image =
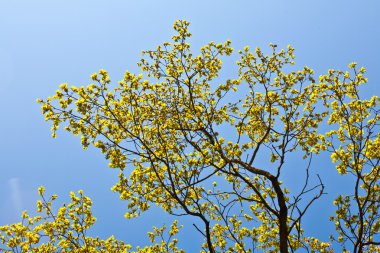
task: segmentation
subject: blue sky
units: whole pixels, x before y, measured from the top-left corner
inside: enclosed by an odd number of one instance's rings
[[[173,34],[172,25],[176,19],[185,19],[191,22],[192,45],[195,50],[211,40],[221,42],[230,39],[235,49],[241,49],[246,45],[262,47],[266,51],[270,42],[277,44],[280,48],[290,44],[295,48],[297,66],[307,65],[316,70],[316,74],[324,74],[329,68],[346,69],[350,62],[355,61],[366,67],[369,84],[362,89],[365,96],[380,95],[380,30],[380,1],[333,1],[329,0],[311,1],[179,1],[70,1],[19,1],[0,1],[0,137],[1,141],[0,152],[0,224],[17,222],[22,209],[33,210],[38,186],[45,185],[48,192],[59,194],[61,200],[67,200],[68,192],[83,189],[94,201],[94,214],[99,220],[93,232],[103,237],[113,234],[119,238],[136,245],[145,243],[146,233],[152,225],[163,226],[165,215],[159,210],[155,210],[135,221],[123,220],[126,203],[119,201],[117,194],[111,193],[110,188],[117,180],[117,172],[107,168],[107,163],[96,149],[82,150],[78,139],[61,131],[56,139],[50,138],[50,125],[44,122],[36,98],[44,98],[53,94],[60,84],[65,82],[78,86],[90,83],[89,75],[103,68],[108,70],[113,81],[119,81],[127,69],[133,72],[139,71],[135,63],[140,59],[142,49],[151,49],[170,38]],[[311,210],[322,217],[317,219],[311,215],[306,222],[307,227],[315,231],[315,235],[326,239],[332,227],[326,220],[332,210],[330,206],[331,200],[347,180],[337,176],[327,156],[322,156],[314,165],[316,171],[330,170],[324,177],[329,195]],[[188,242],[198,237],[191,226],[187,226],[183,245],[185,249],[196,250]],[[237,73],[232,63],[238,59],[236,53],[226,64],[226,72]],[[297,182],[297,172],[288,175],[289,182]]]

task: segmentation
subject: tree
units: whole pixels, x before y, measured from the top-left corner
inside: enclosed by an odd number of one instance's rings
[[[239,51],[238,76],[216,86],[215,81],[222,67],[221,56],[231,56],[233,51],[230,40],[218,45],[212,41],[200,49],[199,55],[194,56],[190,49],[188,21],[179,20],[173,25],[177,34],[154,50],[143,52],[144,58],[138,63],[145,77],[126,72],[123,79],[113,90],[108,73],[104,69],[91,76],[93,83],[84,88],[62,84],[53,97],[38,101],[46,120],[52,122],[53,138],[60,126],[80,137],[83,148],[93,145],[104,153],[110,167],[119,169],[119,181],[112,189],[128,202],[127,218],[133,218],[148,210],[152,202],[174,216],[193,215],[195,229],[205,237],[201,252],[253,252],[256,248],[266,252],[294,252],[298,250],[312,252],[332,252],[332,242],[337,241],[345,251],[347,247],[356,252],[378,252],[380,243],[379,233],[380,227],[379,212],[380,198],[379,176],[380,170],[379,97],[360,99],[358,87],[368,81],[364,76],[365,68],[357,68],[355,62],[349,65],[350,71],[330,70],[315,81],[313,70],[307,67],[293,72],[294,49],[278,50],[276,45],[270,44],[271,54],[265,55],[258,47],[253,53],[248,46]],[[351,175],[355,185],[352,194],[338,196],[335,202],[337,214],[330,219],[335,223],[338,236],[327,243],[305,235],[302,222],[311,205],[326,192],[321,176],[309,174],[313,158],[323,152],[329,152],[338,172],[343,175]],[[12,241],[12,236],[20,236],[21,231],[11,226],[3,227],[3,242],[13,249],[27,241],[38,249],[39,231],[44,231],[53,243],[65,239],[60,249],[95,249],[92,243],[88,246],[86,236],[81,234],[84,229],[72,224],[78,223],[74,216],[67,216],[63,233],[50,209],[50,201],[45,201],[42,205],[55,225],[37,226],[33,239]],[[285,162],[292,154],[301,156],[305,160],[304,180],[300,185],[300,191],[292,193],[281,181],[284,173],[291,173]],[[168,240],[156,246],[138,248],[137,252],[183,252],[176,247],[177,239],[171,239],[178,232],[177,221],[171,227]],[[128,251],[130,246],[111,239],[111,249]],[[164,239],[164,229],[156,229],[149,237],[159,236]],[[79,201],[75,196],[72,206],[89,200],[80,193]],[[65,217],[67,208],[63,207],[57,214]],[[91,212],[86,211],[89,222],[84,224],[92,225]],[[30,222],[20,230],[30,232]],[[78,234],[72,241],[66,233]]]

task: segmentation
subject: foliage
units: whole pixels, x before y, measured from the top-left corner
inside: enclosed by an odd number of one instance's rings
[[[197,221],[194,228],[205,237],[201,252],[253,252],[256,248],[266,252],[290,252],[306,250],[310,252],[332,252],[331,245],[334,240],[356,252],[378,252],[380,223],[378,211],[380,203],[379,170],[380,153],[379,114],[379,97],[375,96],[367,100],[360,98],[358,88],[367,81],[364,68],[357,68],[355,62],[349,65],[351,71],[330,70],[316,81],[312,69],[305,67],[298,71],[289,71],[294,63],[294,49],[278,50],[276,45],[270,44],[271,54],[265,55],[258,47],[253,52],[247,47],[239,51],[238,76],[219,85],[214,84],[222,68],[221,56],[230,56],[233,51],[230,40],[220,44],[211,42],[201,48],[197,57],[192,54],[189,41],[188,21],[176,21],[174,25],[177,34],[155,50],[143,52],[144,58],[138,63],[147,79],[127,71],[117,87],[112,90],[109,74],[104,69],[91,76],[93,83],[84,88],[62,84],[53,97],[40,101],[46,120],[52,122],[53,138],[60,125],[75,135],[80,135],[83,148],[92,145],[100,150],[110,162],[109,166],[120,170],[119,181],[112,189],[128,202],[127,218],[133,218],[148,210],[153,202],[169,214],[193,216]],[[316,184],[311,185],[309,169],[313,158],[322,152],[329,152],[338,172],[343,175],[351,175],[355,186],[352,193],[336,198],[336,216],[331,217],[339,235],[330,242],[322,242],[315,238],[306,236],[301,223],[310,206],[324,194],[325,186],[318,174]],[[300,185],[300,191],[291,193],[281,182],[284,173],[291,173],[285,162],[292,152],[305,160],[305,179]],[[113,240],[114,245],[127,248],[125,244]],[[175,245],[166,251],[178,252]],[[76,224],[74,217],[65,222]],[[4,231],[9,234],[12,227],[5,227]],[[263,169],[257,164],[265,164]],[[24,228],[29,231],[30,224]]]
[[[8,249],[2,248],[2,252],[120,252],[129,248],[130,246],[118,241],[111,237],[106,240],[101,240],[98,238],[93,238],[86,235],[86,231],[93,225],[96,219],[93,217],[90,209],[92,204],[90,199],[83,195],[82,191],[79,191],[77,196],[74,192],[70,192],[71,204],[61,206],[56,214],[52,212],[52,202],[57,198],[56,194],[47,199],[43,196],[44,188],[42,187],[38,190],[43,200],[37,201],[37,212],[42,215],[31,217],[24,211],[22,215],[23,220],[19,223],[0,227],[0,231],[5,232],[1,237],[2,243],[6,245]]]
[[[174,252],[179,253],[183,252],[176,247],[177,239],[171,238],[178,233],[179,229],[175,220],[171,226],[168,239],[164,238],[166,227],[158,228],[154,227],[154,232],[148,233],[152,243],[156,241],[158,236],[163,241],[143,248],[137,246],[136,251],[131,250],[132,246],[116,239],[112,236],[105,240],[102,240],[97,237],[92,237],[88,235],[89,229],[95,223],[96,219],[92,214],[91,209],[92,203],[89,197],[83,195],[83,190],[79,190],[77,195],[73,192],[70,193],[71,202],[67,205],[63,204],[55,213],[52,204],[58,197],[53,194],[48,200],[44,195],[45,189],[41,186],[38,191],[42,199],[37,202],[37,211],[40,215],[31,218],[25,210],[22,215],[22,222],[16,224],[1,226],[0,231],[4,233],[0,237],[2,244],[7,248],[0,248],[1,252],[88,252],[119,252],[140,253],[163,252]]]

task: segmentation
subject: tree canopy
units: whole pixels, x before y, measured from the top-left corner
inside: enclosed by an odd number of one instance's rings
[[[229,40],[223,43],[210,42],[193,55],[189,42],[189,21],[179,20],[174,23],[175,34],[170,42],[165,42],[154,50],[144,51],[140,63],[142,74],[136,75],[127,71],[118,85],[112,84],[107,71],[101,70],[91,76],[93,83],[79,88],[63,83],[51,98],[38,99],[46,120],[52,122],[52,136],[60,127],[80,137],[84,149],[91,145],[99,149],[109,161],[109,166],[119,170],[119,181],[112,189],[128,202],[126,219],[135,218],[155,204],[171,215],[180,217],[185,215],[194,217],[194,227],[205,239],[200,247],[202,252],[298,252],[333,252],[333,246],[341,247],[339,252],[349,249],[355,252],[378,252],[380,248],[380,222],[379,217],[380,195],[380,127],[380,97],[360,98],[359,87],[367,81],[364,68],[351,63],[348,71],[330,69],[327,74],[315,78],[313,69],[306,66],[294,71],[294,49],[290,46],[280,51],[275,44],[270,44],[271,53],[266,55],[259,47],[252,51],[248,46],[238,51],[237,76],[226,80],[220,80],[219,74],[222,69],[222,58],[231,56],[233,49]],[[91,200],[80,191],[78,195],[71,193],[72,202],[54,212],[52,205],[55,194],[50,199],[44,196],[44,188],[39,189],[42,200],[36,203],[41,216],[30,217],[24,212],[22,223],[0,227],[4,252],[185,252],[178,248],[176,235],[181,227],[176,220],[166,233],[165,226],[148,233],[153,245],[133,249],[130,245],[112,238],[104,240],[87,236],[85,231],[96,221],[91,212]],[[311,205],[325,194],[323,177],[334,171],[325,170],[326,175],[318,175],[310,171],[312,159],[325,152],[329,153],[337,171],[352,180],[354,187],[350,193],[344,192],[335,199],[336,216],[330,217],[336,228],[328,242],[309,236],[302,223]],[[293,172],[286,162],[293,153],[304,160],[297,192],[287,188],[282,176]]]

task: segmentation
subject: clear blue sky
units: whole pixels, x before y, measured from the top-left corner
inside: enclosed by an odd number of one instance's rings
[[[246,45],[261,47],[266,50],[271,41],[281,48],[289,44],[295,47],[297,66],[307,65],[315,69],[317,74],[322,74],[329,68],[346,68],[350,62],[355,61],[367,68],[369,83],[362,92],[367,96],[375,94],[380,95],[380,2],[376,0],[368,1],[329,0],[309,1],[228,1],[224,0],[190,1],[100,1],[92,0],[8,1],[2,0],[0,6],[0,170],[0,225],[18,221],[21,210],[34,210],[38,186],[45,185],[49,193],[56,193],[65,201],[69,192],[83,189],[94,201],[94,212],[98,222],[92,233],[105,237],[113,234],[117,237],[135,245],[144,244],[147,232],[153,224],[159,226],[164,222],[162,211],[155,210],[135,221],[124,220],[125,205],[109,189],[117,181],[116,172],[108,168],[103,156],[95,149],[83,151],[78,140],[62,131],[54,141],[50,136],[50,125],[45,123],[35,100],[52,95],[60,83],[66,82],[77,86],[89,84],[89,75],[103,68],[109,71],[113,81],[121,80],[125,69],[135,72],[139,71],[135,63],[140,59],[142,49],[152,49],[173,35],[172,24],[177,19],[185,19],[191,22],[192,42],[193,48],[198,48],[211,40],[220,42],[230,39],[234,48],[239,49]],[[327,156],[322,156],[314,165],[314,170],[323,173],[329,195],[314,207],[306,222],[315,235],[326,239],[333,227],[327,222],[332,199],[346,181],[337,175]],[[185,249],[196,250],[194,242],[198,238],[189,224],[182,244]],[[297,175],[289,173],[289,182],[296,182]],[[238,60],[236,53],[232,61]]]

